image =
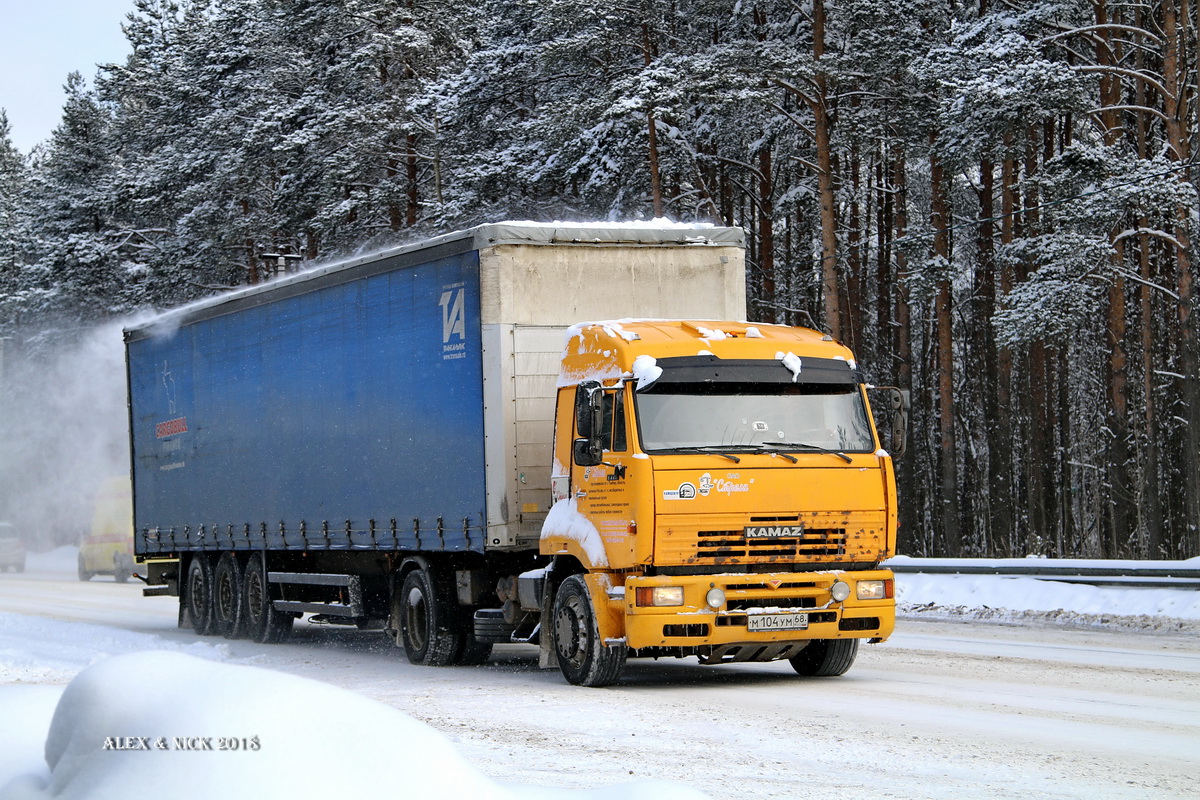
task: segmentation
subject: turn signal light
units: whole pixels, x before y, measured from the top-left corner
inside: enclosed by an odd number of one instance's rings
[[[656,586],[654,587],[637,587],[635,593],[636,606],[683,606],[683,587],[665,586]]]

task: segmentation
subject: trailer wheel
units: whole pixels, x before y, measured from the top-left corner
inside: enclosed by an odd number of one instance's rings
[[[290,637],[294,618],[291,614],[279,611],[272,606],[264,556],[258,552],[250,556],[243,573],[244,621],[244,634],[258,643],[276,643],[284,641]]]
[[[855,661],[859,645],[859,638],[848,639],[814,640],[789,660],[795,671],[800,675],[818,677],[829,677],[842,675],[848,671]]]
[[[445,591],[439,592],[435,577],[425,568],[416,568],[405,575],[399,592],[392,597],[392,626],[399,631],[399,638],[411,663],[420,665],[443,666],[455,663],[455,658],[462,654],[462,632],[455,623],[455,610]]]
[[[600,640],[597,623],[586,584],[580,575],[572,575],[562,582],[555,597],[553,615],[553,638],[560,669],[568,682],[575,685],[598,687],[610,685],[620,680],[627,656],[627,647],[623,642],[606,645]]]
[[[210,635],[215,634],[212,591],[213,581],[212,562],[204,554],[197,554],[190,559],[186,581],[186,593],[187,609],[192,621],[193,629],[200,635]]]
[[[80,581],[90,581],[94,574],[87,569],[85,559],[82,553],[80,553],[77,559],[78,577]]]
[[[245,632],[244,595],[244,577],[242,568],[233,552],[226,552],[220,558],[214,572],[214,599],[215,631],[230,639],[242,638]]]

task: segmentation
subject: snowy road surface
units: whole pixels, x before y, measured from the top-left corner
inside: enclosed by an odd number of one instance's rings
[[[838,679],[798,679],[786,663],[703,668],[693,661],[631,662],[622,686],[596,690],[567,686],[557,671],[539,671],[532,649],[500,647],[486,666],[475,668],[414,668],[381,635],[299,625],[292,644],[267,645],[207,638],[176,630],[174,600],[142,597],[135,581],[121,586],[104,577],[82,584],[62,570],[33,570],[22,575],[0,574],[0,683],[66,684],[81,668],[109,654],[161,648],[270,668],[331,683],[398,708],[448,734],[470,762],[497,779],[527,784],[594,787],[640,778],[664,778],[687,783],[717,798],[1089,798],[1195,798],[1200,751],[1200,638],[1193,632],[1167,634],[975,623],[902,620],[889,643],[864,648],[850,673]],[[331,752],[326,742],[307,755]],[[253,719],[241,735],[255,735]]]

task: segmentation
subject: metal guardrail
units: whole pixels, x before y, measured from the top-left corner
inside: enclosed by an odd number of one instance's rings
[[[1070,559],[1015,558],[1011,559],[963,559],[913,558],[901,556],[886,561],[883,565],[897,573],[1017,576],[1098,586],[1122,586],[1147,588],[1200,589],[1200,560],[1178,561],[1105,561]]]

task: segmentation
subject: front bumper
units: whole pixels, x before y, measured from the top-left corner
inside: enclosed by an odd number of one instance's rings
[[[858,600],[857,584],[861,581],[894,581],[891,570],[847,571],[679,576],[631,577],[625,581],[624,602],[625,639],[630,649],[693,648],[712,645],[761,644],[805,641],[811,639],[866,638],[878,641],[888,638],[894,629],[895,599]],[[638,606],[638,588],[683,587],[683,606]],[[842,602],[833,601],[830,590],[838,580],[850,585],[850,595]],[[707,605],[706,596],[713,589],[721,589],[726,600],[717,608]],[[751,623],[782,623],[791,629],[751,630]]]

